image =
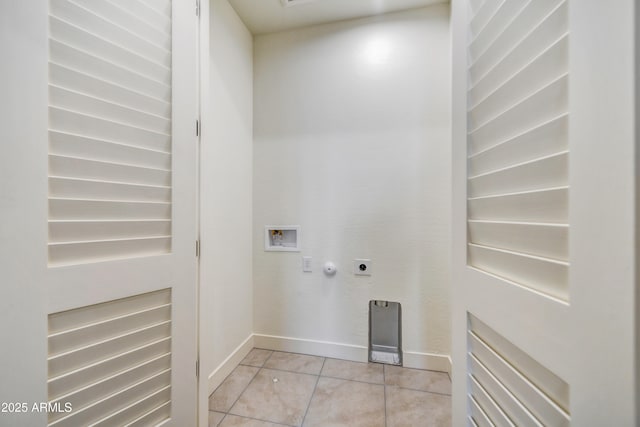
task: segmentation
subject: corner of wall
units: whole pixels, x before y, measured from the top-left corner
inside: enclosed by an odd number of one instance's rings
[[[254,337],[252,333],[219,365],[207,376],[208,392],[207,396],[210,396],[215,390],[224,380],[248,354],[254,346]]]

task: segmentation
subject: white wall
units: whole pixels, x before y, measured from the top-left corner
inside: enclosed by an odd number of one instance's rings
[[[449,354],[450,172],[450,94],[449,5],[439,5],[421,9],[259,36],[254,39],[254,209],[253,228],[254,260],[254,328],[257,344],[364,360],[368,338],[368,301],[375,298],[402,302],[405,364],[443,368],[448,360],[417,353]],[[302,228],[302,253],[263,252],[263,227],[267,224],[299,224]],[[354,258],[373,259],[373,276],[355,277],[352,272]],[[332,278],[324,277],[320,265],[329,259],[338,265],[338,274]],[[313,273],[302,273],[301,255],[313,256]],[[316,341],[346,344],[342,346],[323,344]]]
[[[206,375],[211,377],[209,388],[213,387],[226,376],[229,364],[223,364],[251,335],[253,329],[252,262],[252,144],[253,98],[252,37],[226,0],[212,0],[206,7],[210,7],[209,22],[203,21],[208,26],[210,39],[200,41],[209,47],[203,46],[204,57],[202,85],[201,198],[201,217],[200,302],[201,376],[206,386]]]

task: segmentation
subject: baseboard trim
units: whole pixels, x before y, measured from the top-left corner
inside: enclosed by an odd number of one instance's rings
[[[449,355],[438,354],[434,353],[428,353],[405,351],[403,354],[403,366],[410,368],[421,369],[444,372],[451,374],[451,359]]]
[[[256,347],[272,350],[306,354],[361,362],[367,362],[367,347],[348,344],[288,337],[277,336],[258,334],[254,334],[254,343]]]
[[[254,336],[252,333],[208,376],[208,395],[211,395],[215,390],[224,380],[246,356],[251,350],[255,346],[254,341]]]
[[[260,348],[271,350],[300,353],[360,362],[367,362],[368,358],[368,348],[364,346],[360,346],[348,344],[314,340],[259,334],[253,334],[254,346]],[[405,351],[403,354],[403,365],[409,368],[424,369],[437,371],[451,373],[451,359],[449,355]]]

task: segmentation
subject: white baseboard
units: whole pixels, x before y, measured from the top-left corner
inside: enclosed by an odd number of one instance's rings
[[[251,350],[255,346],[254,341],[254,335],[252,334],[242,343],[208,376],[208,395],[211,395],[215,390],[246,356]]]
[[[449,355],[404,351],[403,354],[403,366],[409,368],[422,369],[435,371],[446,372],[450,375],[451,373],[451,359]]]
[[[254,334],[254,345],[259,348],[320,356],[360,362],[367,362],[367,347],[347,344],[312,340],[288,337]]]
[[[272,350],[307,354],[359,362],[367,362],[368,358],[368,348],[364,346],[296,338],[258,334],[253,334],[254,346],[260,348]],[[451,359],[449,355],[405,351],[403,354],[403,366],[410,368],[424,369],[451,373]]]

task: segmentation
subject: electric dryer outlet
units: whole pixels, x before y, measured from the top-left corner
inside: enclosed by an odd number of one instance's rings
[[[372,261],[369,259],[354,259],[354,275],[372,276]]]

